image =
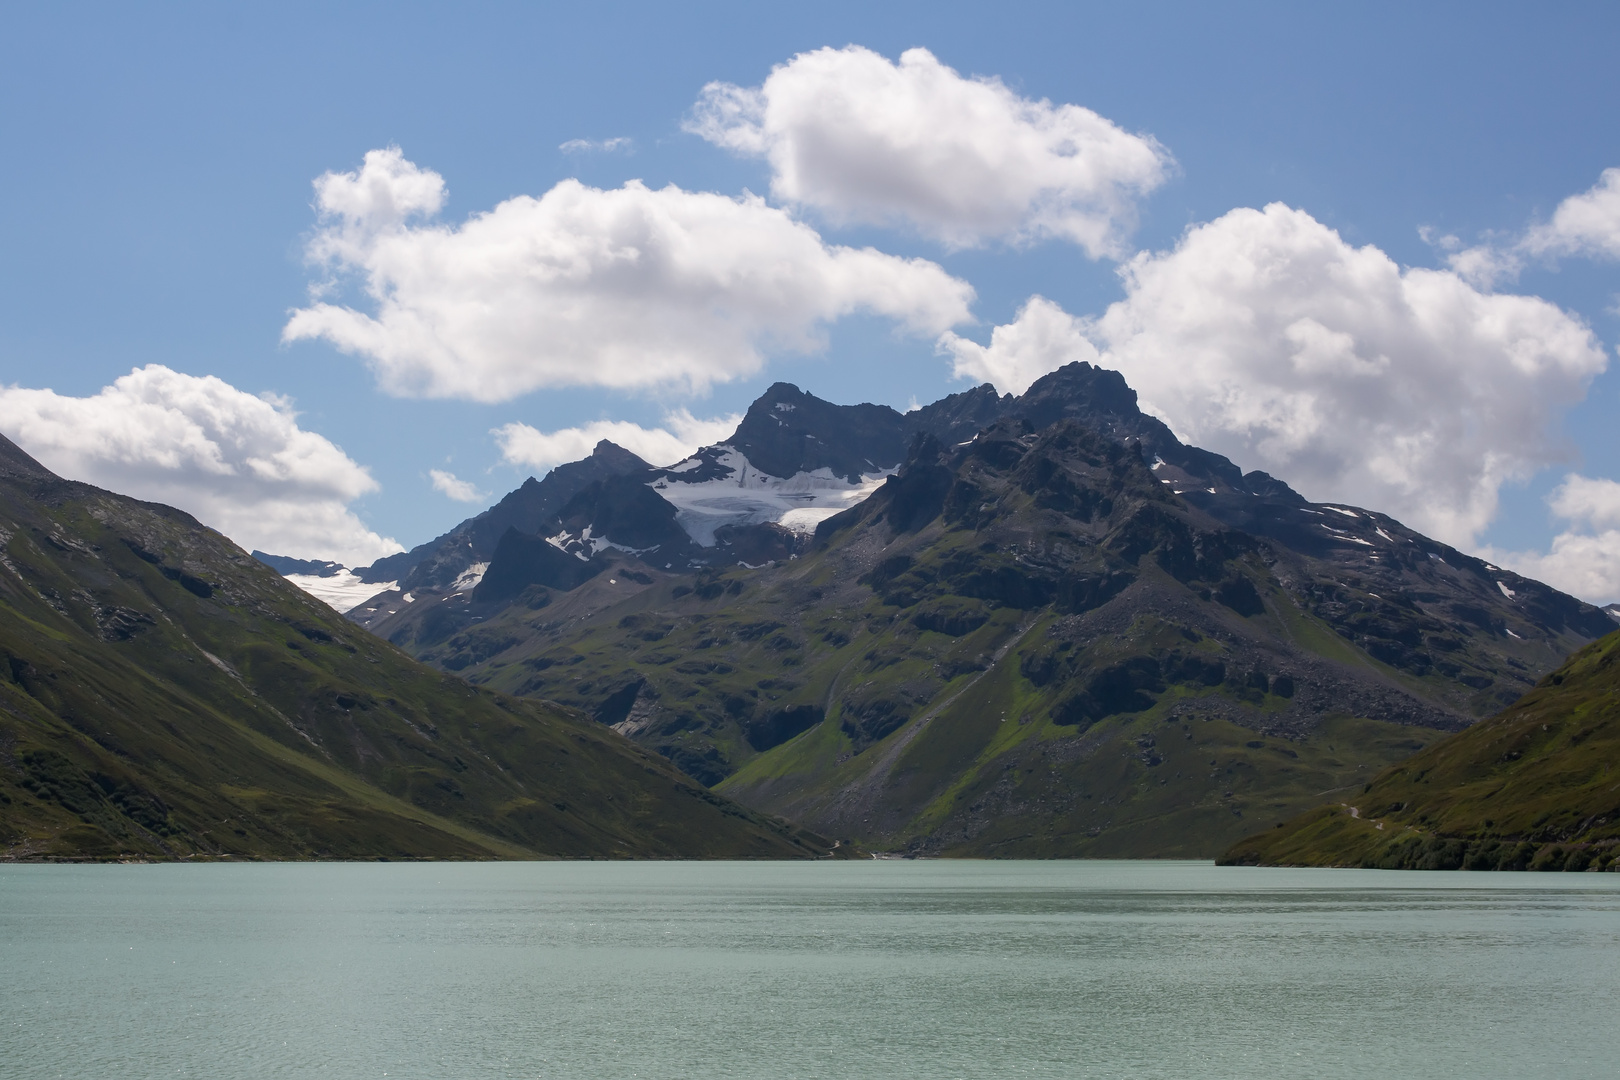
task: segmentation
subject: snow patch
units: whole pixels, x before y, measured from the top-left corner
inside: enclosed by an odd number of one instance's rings
[[[1341,530],[1335,529],[1323,523],[1318,523],[1320,527],[1331,533],[1338,539],[1370,547],[1374,546],[1371,542]]]
[[[1324,508],[1355,519],[1360,520],[1361,515],[1352,511],[1343,509],[1335,506],[1328,505]]]
[[[397,588],[398,582],[365,583],[351,570],[345,569],[339,573],[327,577],[301,574],[284,576],[286,580],[340,612],[347,612],[382,592]]]
[[[489,568],[489,562],[481,562],[474,564],[460,574],[451,585],[454,592],[469,592],[476,588]]]
[[[1505,628],[1505,634],[1515,639],[1523,640],[1521,636],[1517,634],[1509,628]]]
[[[605,536],[594,536],[592,526],[587,525],[578,536],[567,531],[546,538],[547,542],[563,552],[572,554],[582,561],[588,561],[601,551],[610,548],[638,556],[654,550],[653,547],[638,549],[621,543],[613,542]]]
[[[1503,583],[1499,581],[1496,584],[1503,595],[1509,599],[1514,599],[1516,595],[1515,591],[1510,589]]]
[[[730,447],[720,447],[714,460],[722,476],[707,481],[686,481],[666,474],[649,485],[676,508],[678,525],[701,547],[714,547],[716,530],[723,526],[774,523],[801,534],[811,534],[819,522],[867,499],[896,469],[887,469],[868,474],[853,484],[823,468],[781,479],[755,469],[742,453]]]

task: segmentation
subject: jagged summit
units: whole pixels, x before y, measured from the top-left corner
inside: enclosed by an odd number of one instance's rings
[[[811,395],[788,383],[774,383],[749,408],[735,433],[726,443],[744,456],[754,468],[781,479],[825,469],[849,483],[859,483],[862,477],[894,468],[905,455],[907,436],[903,415],[890,407],[872,404],[836,405]]]
[[[607,440],[601,440],[587,458],[554,467],[542,480],[530,477],[491,508],[461,523],[449,532],[406,553],[390,556],[355,572],[366,582],[380,583],[398,581],[404,590],[457,587],[458,582],[470,589],[476,585],[476,576],[469,585],[464,577],[476,567],[488,565],[502,536],[509,528],[534,535],[551,525],[556,514],[578,493],[593,482],[615,476],[649,471],[652,466],[631,451]]]

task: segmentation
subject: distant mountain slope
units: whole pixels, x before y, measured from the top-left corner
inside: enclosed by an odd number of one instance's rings
[[[510,527],[532,535],[548,524],[570,499],[593,482],[652,468],[632,452],[603,439],[588,458],[552,468],[541,481],[532,477],[481,514],[466,520],[449,532],[407,552],[389,556],[355,572],[364,581],[374,583],[399,582],[402,589],[453,587],[473,567],[488,563],[500,539]]]
[[[182,512],[60,480],[0,436],[0,850],[6,858],[235,856],[256,858],[363,857],[798,857],[825,854],[824,842],[749,812],[689,781],[660,758],[547,702],[514,700],[430,670],[342,619]]]
[[[867,413],[908,432],[910,459],[866,500],[820,521],[813,541],[780,551],[771,567],[703,547],[712,564],[692,573],[640,543],[685,543],[668,525],[681,513],[649,501],[641,542],[582,509],[550,547],[575,558],[577,580],[546,577],[574,564],[540,561],[494,594],[398,596],[353,615],[414,654],[479,682],[576,705],[741,800],[874,845],[971,854],[1213,855],[1251,829],[1254,818],[1285,816],[1513,700],[1572,649],[1613,627],[1607,614],[1355,507],[1310,504],[1278,480],[1177,441],[1163,424],[1141,413],[1119,375],[1077,363],[1044,378],[1018,399],[982,387],[909,414]],[[685,473],[714,472],[752,500],[729,445],[699,453]],[[749,416],[799,416],[798,401],[778,385]],[[815,448],[809,422],[786,445]],[[877,461],[854,434],[860,467]],[[678,466],[645,478],[656,489]],[[784,471],[815,460],[787,457]]]
[[[1553,870],[1620,869],[1620,632],[1584,647],[1511,707],[1427,748],[1335,801],[1233,845],[1220,859],[1228,864],[1346,866],[1418,869],[1520,869]]]

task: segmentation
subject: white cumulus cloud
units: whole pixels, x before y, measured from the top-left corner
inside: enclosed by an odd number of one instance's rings
[[[1529,227],[1514,241],[1491,241],[1454,251],[1447,259],[1451,268],[1468,280],[1485,288],[1517,278],[1528,260],[1581,256],[1602,259],[1620,259],[1620,168],[1606,168],[1592,189],[1563,199],[1549,220]],[[1455,237],[1444,237],[1441,242],[1455,242]]]
[[[1096,319],[1075,319],[1040,297],[1029,301],[1014,324],[997,328],[987,349],[947,333],[940,342],[961,373],[990,378],[1003,390],[1016,390],[1035,373],[1071,360],[1089,360],[1120,370],[1141,396],[1144,408],[1162,417],[1183,440],[1225,454],[1244,468],[1274,472],[1313,499],[1351,502],[1388,512],[1450,543],[1468,545],[1496,514],[1499,485],[1561,459],[1565,449],[1551,429],[1561,410],[1581,399],[1590,380],[1606,368],[1607,354],[1581,320],[1536,297],[1482,293],[1452,272],[1400,267],[1375,246],[1357,248],[1302,211],[1274,203],[1260,211],[1242,208],[1189,230],[1173,250],[1138,255],[1120,269],[1127,295]]]
[[[337,275],[359,275],[374,312],[318,301],[291,314],[283,340],[321,339],[369,361],[384,389],[391,393],[500,402],[542,387],[590,385],[624,388],[677,387],[692,390],[758,372],[768,350],[811,351],[821,346],[825,324],[856,311],[888,316],[914,332],[931,336],[969,319],[973,289],[932,262],[825,244],[816,232],[760,199],[647,187],[636,180],[609,191],[566,180],[540,197],[516,196],[456,227],[430,221],[445,201],[442,177],[413,165],[396,148],[370,151],[358,173],[328,174],[315,183],[321,222],[309,245],[309,256]]]
[[[194,377],[155,364],[134,370],[93,396],[76,398],[45,389],[0,386],[0,430],[57,474],[144,500],[176,506],[250,550],[362,564],[403,549],[366,527],[348,506],[354,500],[379,488],[369,473],[324,436],[301,429],[289,402],[281,398],[253,396],[215,377]]]
[[[721,442],[732,434],[742,419],[741,413],[709,419],[697,419],[684,409],[666,414],[664,427],[647,428],[630,422],[603,420],[551,432],[542,432],[526,424],[510,423],[492,431],[506,462],[542,470],[589,456],[598,442],[605,439],[628,449],[655,466],[673,464],[689,456],[700,447]]]
[[[1620,259],[1620,168],[1608,168],[1602,173],[1600,179],[1590,190],[1562,200],[1549,221],[1532,227],[1520,245],[1532,255],[1582,255]]]
[[[896,64],[870,50],[854,45],[806,52],[775,68],[759,88],[713,82],[705,87],[686,128],[721,147],[769,161],[772,193],[781,201],[817,209],[837,223],[907,224],[953,247],[971,247],[996,239],[1016,242],[1058,237],[1078,244],[1092,257],[1117,256],[1136,221],[1136,202],[1163,182],[1174,164],[1168,152],[1151,136],[1131,134],[1088,108],[1021,97],[996,78],[965,78],[920,47],[905,51]]]
[[[993,384],[1003,393],[1022,394],[1038,378],[1068,363],[1078,361],[1100,363],[1100,354],[1088,337],[1086,322],[1071,316],[1055,303],[1037,294],[1025,303],[1012,323],[994,327],[988,347],[948,332],[939,339],[938,351],[953,358],[953,375]]]
[[[1599,605],[1620,601],[1620,483],[1607,479],[1591,478],[1571,473],[1549,497],[1548,503],[1554,513],[1569,525],[1554,538],[1547,552],[1512,552],[1487,548],[1485,558]]]
[[[479,502],[487,498],[487,493],[481,492],[470,482],[460,479],[450,472],[437,469],[430,469],[429,476],[432,487],[452,500],[467,503]]]

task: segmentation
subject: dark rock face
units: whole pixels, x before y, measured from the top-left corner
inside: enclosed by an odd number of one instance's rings
[[[716,547],[720,553],[714,560],[719,565],[742,565],[755,568],[797,557],[809,548],[810,538],[772,523],[761,523],[747,526],[724,526],[716,530]]]
[[[895,532],[914,532],[938,516],[942,511],[955,478],[945,461],[944,449],[935,437],[924,433],[916,439],[904,472],[888,479],[884,486],[888,506],[886,519]]]
[[[657,551],[662,556],[684,553],[692,543],[676,522],[676,508],[646,485],[640,476],[615,476],[593,482],[570,499],[557,516],[562,527],[573,537],[582,537],[588,528],[592,537],[602,538],[638,551]]]
[[[843,406],[823,401],[787,383],[774,383],[750,408],[728,444],[741,451],[756,468],[772,476],[784,478],[822,468],[853,483],[863,475],[893,467],[905,457],[908,434],[901,414],[886,406],[867,404]]]
[[[559,549],[541,537],[524,534],[510,527],[498,544],[489,566],[480,582],[472,591],[473,603],[494,604],[512,600],[530,586],[538,585],[566,592],[601,573],[606,564],[581,559]]]
[[[747,724],[745,728],[745,737],[750,746],[757,751],[768,750],[821,723],[824,718],[822,709],[812,704],[787,705],[770,711],[762,717]]]
[[[1011,395],[1000,396],[991,384],[982,384],[970,390],[951,395],[904,415],[903,422],[908,433],[928,433],[948,447],[953,447],[973,438],[981,429],[989,426],[1006,414],[1016,399]]]

